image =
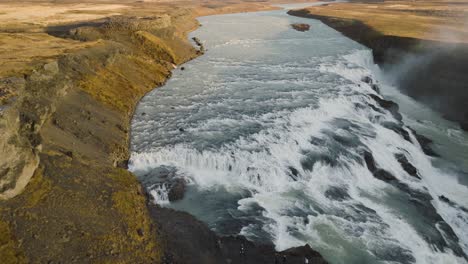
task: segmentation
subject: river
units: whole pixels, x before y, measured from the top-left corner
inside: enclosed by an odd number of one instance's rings
[[[202,26],[191,34],[202,40],[207,50],[206,54],[176,69],[166,85],[151,92],[141,100],[132,122],[130,170],[136,173],[157,203],[193,214],[221,235],[242,235],[260,243],[273,243],[278,250],[308,244],[332,263],[467,263],[468,243],[468,136],[453,124],[412,99],[401,94],[392,84],[391,76],[385,76],[373,62],[371,51],[316,20],[288,16],[285,10],[212,16],[198,18]],[[425,155],[412,132],[376,101],[377,92],[362,79],[370,75],[385,98],[399,103],[404,123],[435,141],[434,149],[440,154],[440,158]],[[183,200],[169,203],[166,179],[182,179],[189,184]],[[394,179],[388,182],[374,176],[365,160],[365,153],[370,153],[377,167],[393,175]],[[404,169],[398,157],[404,157],[417,171],[417,178]],[[300,32],[291,28],[291,23],[309,23],[310,31]]]

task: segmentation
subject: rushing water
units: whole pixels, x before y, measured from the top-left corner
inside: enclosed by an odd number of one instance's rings
[[[465,263],[468,246],[468,189],[463,171],[467,171],[468,137],[453,125],[414,101],[400,94],[372,62],[371,52],[318,21],[288,16],[285,11],[264,12],[203,17],[199,19],[203,26],[192,34],[203,40],[208,51],[205,55],[184,65],[185,70],[177,70],[165,86],[149,93],[140,103],[132,123],[132,155],[129,168],[136,173],[158,203],[192,213],[220,234],[242,234],[254,241],[274,243],[279,250],[308,243],[333,263]],[[399,124],[390,113],[382,108],[368,95],[377,93],[367,84],[361,81],[365,75],[379,80],[382,93],[400,102],[405,122],[436,140],[436,148],[445,158],[432,158],[425,155],[409,129],[403,127],[410,135],[410,140],[388,128]],[[183,179],[190,184],[183,200],[169,204],[166,187],[161,181],[170,177]],[[362,154],[371,152],[378,167],[395,175],[397,184],[392,184],[375,178],[366,166]],[[396,153],[402,155],[417,168],[420,179],[410,176],[395,158]],[[310,32],[299,32],[291,29],[290,23],[310,23]],[[439,199],[440,194],[451,200],[445,203]]]

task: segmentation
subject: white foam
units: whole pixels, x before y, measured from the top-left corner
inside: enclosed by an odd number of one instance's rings
[[[238,210],[247,213],[258,205],[263,209],[263,231],[268,233],[279,250],[308,243],[322,253],[333,263],[343,263],[353,257],[352,251],[366,252],[370,258],[393,249],[397,252],[410,252],[416,263],[465,263],[449,250],[441,253],[432,247],[402,214],[387,201],[392,193],[398,195],[396,187],[375,178],[360,159],[363,147],[372,152],[377,165],[391,173],[401,182],[413,189],[423,192],[429,191],[434,199],[434,206],[460,237],[462,247],[467,253],[468,229],[466,215],[459,215],[460,211],[438,201],[437,196],[443,195],[463,204],[468,202],[466,188],[432,166],[431,159],[424,154],[419,145],[407,141],[400,135],[381,125],[384,121],[398,123],[388,111],[374,111],[370,107],[358,108],[357,104],[375,103],[366,94],[377,94],[369,85],[360,80],[365,76],[377,76],[381,74],[373,62],[370,50],[358,50],[342,58],[331,56],[274,64],[262,63],[256,58],[237,60],[226,57],[214,58],[207,57],[208,64],[215,70],[223,69],[227,82],[215,83],[210,75],[202,84],[207,90],[193,92],[189,90],[191,97],[185,100],[195,102],[176,109],[190,111],[173,118],[163,119],[165,125],[185,121],[201,109],[208,112],[209,117],[189,123],[185,133],[209,135],[219,133],[220,126],[228,132],[252,124],[262,126],[259,132],[243,134],[215,147],[197,148],[187,141],[161,145],[141,152],[133,152],[131,156],[130,171],[145,172],[163,165],[177,167],[179,173],[203,190],[209,190],[221,186],[232,194],[246,189],[251,195],[238,201]],[[250,113],[243,116],[215,115],[211,111],[234,104],[236,112],[242,112],[243,108],[253,105],[259,108],[279,105],[283,107],[267,113]],[[226,38],[209,48],[220,53],[223,49],[261,45],[263,40],[256,37],[250,39]],[[410,163],[416,166],[423,179],[417,180],[406,173],[395,158],[396,153],[404,153]],[[249,87],[239,87],[231,97],[209,102],[210,94],[224,90],[229,86],[248,83]],[[311,154],[330,156],[336,163],[334,167],[325,159],[317,161],[310,169],[301,165]],[[345,190],[350,199],[340,200],[329,199],[326,193],[332,186]],[[333,136],[360,140],[357,146],[334,146]],[[159,203],[167,203],[167,189],[151,193]],[[150,128],[157,125],[154,120],[137,123],[147,134],[154,133]],[[258,227],[253,224],[242,227],[241,234],[252,235]],[[292,102],[297,105],[314,96],[320,98],[297,109],[288,106]],[[170,132],[174,137],[181,138],[186,134]],[[314,144],[312,138],[322,140],[326,143]],[[240,76],[229,72],[253,73]],[[291,175],[291,167],[297,170],[297,175]],[[265,81],[259,77],[262,73],[269,78]],[[239,93],[249,93],[249,97],[240,97]],[[259,99],[266,92],[271,97]],[[293,84],[296,90],[284,89]],[[293,94],[294,101],[285,96]],[[349,123],[339,127],[340,122]],[[278,75],[289,78],[274,78]]]

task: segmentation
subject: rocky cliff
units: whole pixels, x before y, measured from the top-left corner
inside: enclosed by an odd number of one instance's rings
[[[417,38],[389,35],[380,32],[358,20],[330,16],[316,15],[305,9],[288,11],[289,15],[317,19],[348,37],[372,49],[375,61],[385,70],[394,75],[401,91],[424,103],[443,114],[447,118],[459,123],[461,128],[468,131],[468,112],[466,105],[468,98],[468,76],[466,72],[468,65],[468,45],[461,43],[453,43],[434,41]],[[400,21],[401,27],[405,27],[404,21]]]
[[[0,251],[3,263],[110,262],[152,263],[160,261],[162,249],[154,224],[149,215],[144,191],[134,176],[126,170],[126,162],[129,156],[129,125],[133,110],[139,99],[147,92],[165,82],[174,66],[196,57],[196,51],[186,40],[185,33],[199,25],[189,13],[177,13],[171,16],[137,18],[125,16],[114,17],[86,25],[69,25],[59,28],[50,28],[50,34],[82,41],[97,41],[95,45],[72,54],[64,55],[26,75],[3,80],[3,85],[11,88],[16,94],[5,98],[0,115]]]

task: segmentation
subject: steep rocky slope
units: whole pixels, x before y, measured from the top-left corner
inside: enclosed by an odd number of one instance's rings
[[[395,17],[393,8],[389,12],[386,7],[399,6],[410,3],[406,1],[394,1],[386,4],[372,4],[376,14],[372,15],[361,10],[363,4],[348,3],[342,4],[337,7],[317,7],[306,9],[288,11],[292,15],[318,19],[350,38],[372,49],[375,61],[393,76],[403,92],[424,103],[443,114],[447,118],[459,123],[461,128],[468,131],[468,111],[465,106],[468,99],[468,76],[465,71],[468,66],[468,33],[462,32],[464,28],[463,14],[467,14],[468,2],[460,1],[452,4],[452,9],[446,10],[432,10],[428,7],[425,9],[408,7],[402,10],[398,9],[399,15]],[[435,34],[436,26],[431,19],[435,17],[439,20],[441,26],[447,26],[447,32]],[[458,18],[460,32],[450,30]],[[437,1],[433,3],[444,5],[445,1]],[[415,19],[411,14],[418,14]],[[458,6],[460,10],[454,11]],[[431,22],[420,22],[426,20]],[[372,19],[375,15],[377,19]]]
[[[125,169],[128,152],[129,122],[135,105],[144,94],[167,79],[173,66],[193,58],[197,55],[197,51],[182,37],[183,33],[198,26],[196,20],[188,13],[177,13],[172,16],[139,18],[129,17],[118,17],[104,20],[94,26],[71,28],[59,33],[68,38],[100,42],[92,47],[70,54],[64,55],[15,82],[21,85],[15,89],[18,96],[3,108],[1,113],[0,164],[1,187],[0,242],[0,254],[6,263],[29,261],[40,262],[96,261],[101,262],[154,262],[160,259],[161,250],[154,226],[148,214],[144,192],[134,176]]]

